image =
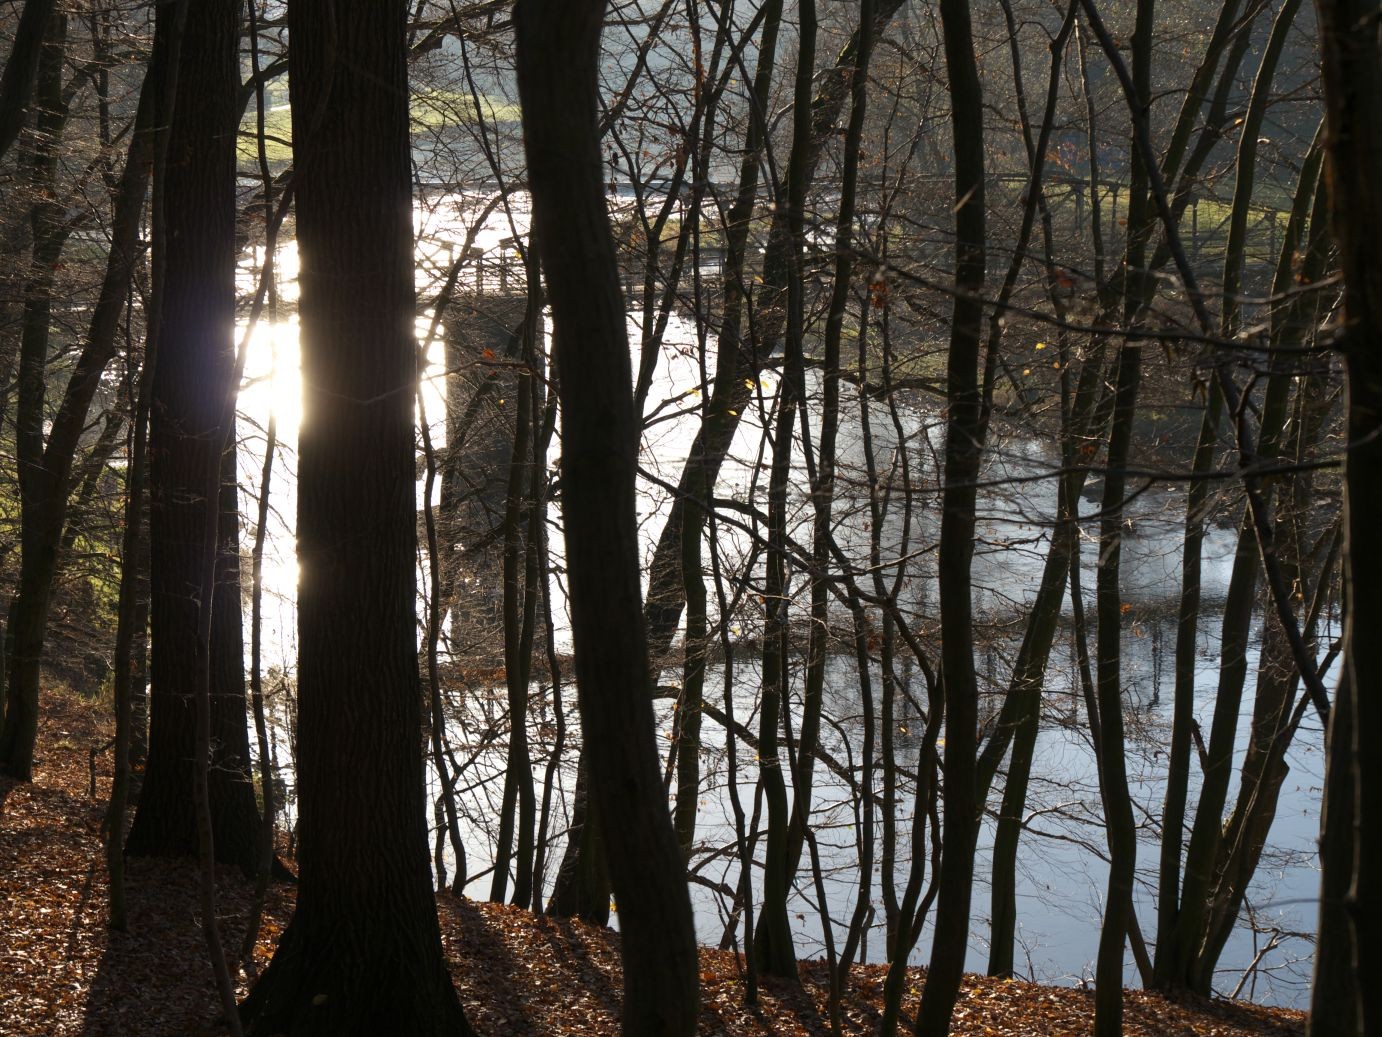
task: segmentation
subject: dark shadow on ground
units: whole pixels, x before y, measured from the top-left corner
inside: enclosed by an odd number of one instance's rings
[[[448,954],[449,962],[454,966],[459,955],[464,960],[454,977],[461,992],[462,1004],[470,1023],[481,1034],[511,1034],[517,1037],[545,1033],[541,1023],[544,1011],[530,1002],[535,986],[531,981],[515,982],[515,976],[526,966],[516,959],[501,935],[471,901],[442,893],[443,909],[441,916],[444,943],[459,943],[459,954]],[[484,992],[477,998],[470,996],[472,992]]]
[[[224,1034],[219,1003],[211,973],[200,917],[197,869],[188,861],[129,859],[126,864],[126,898],[129,927],[127,932],[113,932],[90,983],[81,1033],[83,1037],[200,1037]],[[232,910],[223,903],[218,913],[222,943],[233,954],[244,934],[245,912],[241,909],[244,881],[229,867],[220,874],[221,885],[231,883],[236,905]]]

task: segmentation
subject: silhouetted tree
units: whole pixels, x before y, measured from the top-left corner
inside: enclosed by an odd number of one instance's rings
[[[146,774],[126,848],[134,856],[195,856],[198,847],[192,789],[200,572],[206,507],[220,507],[217,579],[212,612],[212,762],[209,791],[217,858],[252,873],[257,857],[258,816],[250,777],[244,689],[238,545],[238,510],[234,449],[223,452],[221,500],[206,501],[207,471],[226,439],[219,425],[227,398],[234,392],[235,239],[235,181],[240,3],[236,0],[207,0],[190,9],[181,47],[178,102],[171,127],[163,208],[167,228],[159,355],[154,374],[150,419],[151,662],[150,733]]]
[[[555,360],[562,416],[562,504],[565,523],[576,675],[592,797],[600,819],[621,926],[625,984],[623,1030],[628,1035],[689,1034],[695,1031],[698,996],[696,943],[684,868],[658,773],[641,597],[634,497],[638,434],[630,389],[631,371],[623,303],[605,204],[598,128],[597,79],[604,0],[523,0],[517,5],[518,71],[535,227],[552,306]]]
[[[1358,981],[1360,1013],[1356,1023],[1359,1034],[1374,1033],[1382,1026],[1382,989],[1376,981],[1382,962],[1382,890],[1377,879],[1382,862],[1382,757],[1377,748],[1382,725],[1382,642],[1376,634],[1382,621],[1382,540],[1376,533],[1382,510],[1382,288],[1382,267],[1375,252],[1382,231],[1382,203],[1377,192],[1382,171],[1382,36],[1382,5],[1376,0],[1318,0],[1325,90],[1331,219],[1345,282],[1343,322],[1336,341],[1344,356],[1348,392],[1344,558],[1346,696],[1341,696],[1338,711],[1351,710],[1351,715],[1333,720],[1328,780],[1353,782],[1353,839],[1326,829],[1323,841],[1326,896],[1339,888],[1331,873],[1341,866],[1340,854],[1348,854],[1352,878],[1347,901],[1353,936],[1352,961]],[[1323,904],[1322,936],[1336,942],[1340,935],[1337,924],[1325,929],[1333,902]],[[1332,1033],[1318,1012],[1313,1019],[1315,1033]],[[1351,752],[1351,768],[1337,767],[1335,758]],[[1331,810],[1326,821],[1344,821]],[[1339,790],[1327,791],[1331,803]]]
[[[416,524],[413,402],[417,381],[405,28],[408,4],[385,0],[343,8],[330,0],[293,0],[288,9],[298,245],[304,418],[299,437],[298,530],[299,587],[298,774],[300,884],[294,914],[268,967],[241,1007],[249,1034],[470,1035],[443,958],[427,853],[422,754],[421,690],[416,647]]]
[[[978,694],[973,654],[971,568],[974,544],[976,491],[981,449],[980,337],[983,308],[981,297],[986,269],[982,97],[973,46],[969,5],[965,0],[942,0],[940,7],[951,102],[955,161],[956,232],[955,293],[947,367],[947,418],[940,542],[939,581],[945,714],[944,847],[938,880],[940,892],[928,979],[915,1029],[923,1037],[942,1037],[948,1030],[965,963],[978,818],[975,788]]]

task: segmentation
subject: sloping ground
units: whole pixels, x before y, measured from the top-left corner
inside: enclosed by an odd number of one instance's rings
[[[108,740],[108,724],[78,699],[46,695],[35,783],[29,785],[0,784],[0,1035],[147,1037],[221,1034],[198,919],[195,869],[186,863],[133,861],[127,870],[131,926],[129,933],[110,933],[105,926],[107,888],[99,830],[109,778],[109,752],[98,761],[97,800],[90,797],[89,749]],[[442,898],[441,924],[452,972],[471,1020],[488,1037],[617,1034],[620,981],[618,937],[606,930],[536,917],[521,909]],[[745,1007],[737,960],[731,952],[702,950],[702,1033],[717,1035],[812,1035],[829,1033],[826,971],[817,963],[804,964],[802,991],[765,983],[757,1006]],[[960,1035],[1089,1033],[1092,1024],[1093,998],[1080,990],[968,977],[951,1032]],[[1301,1035],[1305,1026],[1301,1014],[1224,1001],[1172,1002],[1143,992],[1128,992],[1125,1034],[1149,1037]],[[844,1033],[876,1033],[884,969],[856,968],[844,1008]],[[226,946],[237,947],[251,897],[250,886],[237,875],[224,875],[220,903]],[[279,886],[271,896],[254,963],[261,968],[291,911],[292,891]],[[908,1032],[924,977],[917,969],[908,992],[903,1032]]]

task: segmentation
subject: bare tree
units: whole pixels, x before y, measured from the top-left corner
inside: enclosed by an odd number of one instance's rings
[[[421,739],[421,687],[415,641],[416,557],[413,408],[417,380],[405,33],[408,5],[400,0],[353,8],[347,18],[330,0],[296,0],[289,6],[290,53],[305,420],[299,437],[298,554],[300,566],[298,715],[299,889],[294,914],[269,965],[240,1008],[248,1034],[383,1033],[414,1035],[471,1034],[445,965],[428,865]]]
[[[623,1032],[630,1035],[691,1034],[697,1025],[698,979],[695,936],[681,855],[662,790],[655,751],[637,555],[634,491],[637,442],[625,317],[605,203],[598,131],[597,78],[604,0],[560,3],[524,0],[516,8],[519,78],[535,227],[552,306],[556,373],[562,413],[562,501],[566,532],[576,676],[589,771],[587,784],[602,823],[610,873],[620,912],[625,982]]]

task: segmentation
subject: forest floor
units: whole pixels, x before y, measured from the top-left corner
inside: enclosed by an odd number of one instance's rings
[[[188,862],[134,860],[127,867],[130,931],[118,934],[107,929],[107,880],[100,832],[109,784],[109,751],[97,758],[96,797],[91,794],[91,750],[109,739],[109,722],[95,707],[65,693],[44,695],[35,781],[26,785],[0,778],[0,1034],[52,1037],[176,1037],[222,1034],[199,921],[196,868]],[[445,951],[462,1001],[476,1030],[489,1037],[617,1034],[621,983],[618,935],[608,930],[539,917],[521,909],[441,897],[439,907]],[[745,1007],[739,961],[732,952],[701,949],[702,1033],[709,1035],[828,1035],[827,974],[822,962],[803,962],[801,989],[765,981],[756,1007]],[[969,976],[957,1005],[952,1033],[959,1035],[1053,1035],[1089,1033],[1094,1001],[1086,991]],[[1127,992],[1124,1033],[1149,1037],[1304,1035],[1302,1014],[1223,1000],[1170,1000],[1143,992]],[[884,966],[853,969],[843,1011],[843,1033],[860,1036],[877,1032]],[[236,872],[221,877],[219,909],[227,948],[238,947],[252,896],[251,885]],[[253,965],[262,969],[292,911],[292,888],[279,884],[271,893]],[[925,974],[918,968],[909,979],[902,1032],[909,1032]]]

